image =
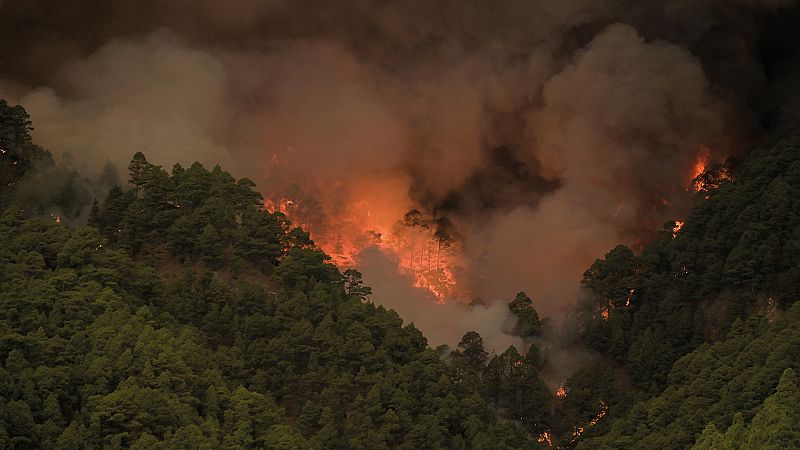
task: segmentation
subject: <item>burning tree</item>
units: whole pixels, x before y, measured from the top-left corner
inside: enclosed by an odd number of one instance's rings
[[[695,175],[691,182],[690,189],[695,192],[702,194],[707,198],[710,193],[718,189],[724,185],[733,181],[733,166],[735,163],[731,158],[723,164],[713,164],[705,167]]]
[[[440,303],[446,298],[457,295],[456,284],[453,267],[461,237],[452,221],[445,217],[430,216],[417,209],[412,209],[403,214],[402,218],[389,225],[382,223],[372,214],[370,205],[364,200],[345,200],[339,199],[334,202],[320,202],[313,196],[301,191],[295,186],[286,189],[286,194],[275,196],[265,202],[267,210],[284,213],[293,223],[300,224],[309,234],[308,239],[331,256],[332,262],[343,270],[358,266],[361,251],[369,247],[376,247],[396,258],[398,272],[413,275],[414,286],[429,291]]]

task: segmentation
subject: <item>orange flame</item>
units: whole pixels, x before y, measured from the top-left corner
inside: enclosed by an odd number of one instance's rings
[[[282,198],[276,201],[266,200],[264,204],[268,211],[284,213],[295,226],[299,226],[309,233],[317,246],[330,256],[333,263],[341,269],[352,268],[358,264],[361,251],[371,246],[377,247],[397,260],[398,272],[412,276],[415,287],[429,291],[439,303],[443,303],[445,298],[457,296],[457,284],[454,272],[456,254],[435,237],[433,228],[427,225],[406,226],[398,221],[391,225],[379,222],[366,201],[357,201],[338,209],[335,213],[326,215],[324,226],[313,226],[303,220],[300,202],[287,198]]]
[[[633,296],[635,293],[635,288],[631,288],[629,289],[629,293],[626,297],[626,299],[625,306],[629,306],[633,297]]]
[[[681,220],[677,220],[674,222],[675,224],[672,229],[672,237],[675,238],[679,232],[683,227],[685,223],[685,221]]]
[[[709,164],[710,151],[707,146],[701,146],[698,153],[696,161],[693,167],[690,189],[696,192],[703,192],[719,188],[725,182],[729,182],[733,181],[733,176],[728,167],[724,166],[718,166],[709,171]],[[705,195],[704,198],[709,199],[710,195]]]
[[[563,398],[567,396],[567,393],[565,388],[563,384],[562,383],[555,393],[556,397]]]
[[[695,178],[704,172],[709,160],[710,156],[710,148],[705,145],[701,145],[699,148],[695,163],[694,162],[692,174],[691,180]]]
[[[572,443],[575,443],[586,430],[590,427],[597,425],[602,418],[607,414],[608,408],[607,404],[601,399],[599,402],[600,405],[600,409],[597,415],[593,418],[584,426],[579,424],[573,429],[572,436],[573,436]]]
[[[553,445],[553,439],[551,434],[549,431],[545,431],[538,435],[537,441],[541,444],[549,446],[547,447],[552,447]]]

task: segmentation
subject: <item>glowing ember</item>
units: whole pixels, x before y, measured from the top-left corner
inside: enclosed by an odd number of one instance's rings
[[[675,238],[680,230],[682,229],[685,223],[685,221],[680,220],[676,220],[672,230],[672,234],[673,238]]]
[[[599,402],[600,406],[600,409],[597,415],[588,422],[585,426],[581,425],[576,426],[573,430],[572,435],[572,443],[575,443],[586,430],[591,427],[594,426],[607,414],[608,408],[604,401],[600,400]]]
[[[603,320],[607,320],[609,317],[609,308],[607,307],[601,311],[600,316],[602,319]]]
[[[601,407],[600,411],[599,411],[597,416],[591,420],[590,421],[588,425],[593,426],[597,424],[607,413],[608,408],[605,402],[601,400],[599,402]]]
[[[556,396],[560,398],[563,398],[567,396],[567,393],[565,388],[563,384],[562,383],[555,393]]]
[[[549,446],[547,447],[552,447],[553,445],[553,439],[551,433],[548,431],[544,431],[538,436],[537,441],[541,444]]]
[[[705,170],[709,160],[710,155],[710,151],[709,146],[701,145],[698,151],[697,157],[693,167],[693,170],[691,179],[695,178],[702,174]]]
[[[630,288],[629,293],[626,298],[625,306],[629,306],[632,298],[635,293],[635,288]]]

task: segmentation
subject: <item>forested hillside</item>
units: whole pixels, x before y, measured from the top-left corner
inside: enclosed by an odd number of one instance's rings
[[[660,237],[637,256],[624,246],[617,247],[587,271],[582,282],[590,293],[579,306],[579,319],[585,342],[625,368],[633,383],[624,383],[617,377],[607,377],[606,384],[631,391],[628,396],[646,400],[611,410],[613,416],[624,415],[592,431],[596,435],[606,431],[607,435],[583,441],[579,447],[588,449],[649,448],[689,448],[708,424],[698,448],[728,448],[717,434],[735,425],[724,438],[746,448],[798,448],[797,408],[787,408],[787,396],[797,395],[795,371],[800,370],[800,312],[796,303],[800,286],[800,143],[789,141],[773,147],[754,151],[740,168],[714,167],[697,180],[699,203],[685,223],[668,223]]]
[[[695,180],[697,205],[688,218],[668,224],[640,254],[618,245],[586,271],[575,315],[562,325],[563,348],[511,348],[500,354],[487,355],[480,334],[468,331],[455,351],[434,351],[417,328],[370,300],[371,292],[355,269],[340,272],[302,229],[294,227],[283,214],[267,211],[253,182],[196,163],[186,168],[176,164],[168,171],[135,153],[122,182],[110,165],[97,177],[79,175],[68,157],[59,162],[31,141],[29,120],[23,108],[0,103],[0,240],[0,448],[365,448],[516,448],[647,449],[800,448],[798,369],[800,362],[800,151],[798,140],[754,151],[744,162],[713,166]],[[555,395],[539,377],[553,351],[566,351],[587,346],[600,356],[572,375]],[[508,306],[517,323],[510,332],[531,342],[546,343],[555,330],[538,316],[531,299],[521,291]]]
[[[82,180],[68,167],[56,165],[49,154],[30,142],[28,117],[21,108],[1,104],[4,187],[0,226],[0,336],[0,447],[12,449],[45,448],[208,448],[518,448],[537,444],[518,422],[498,421],[473,384],[464,381],[460,371],[448,366],[413,325],[404,326],[398,314],[373,305],[357,271],[339,272],[301,229],[293,228],[282,214],[264,211],[262,200],[248,179],[236,180],[218,167],[209,171],[197,163],[186,169],[176,165],[169,174],[137,153],[129,164],[129,188],[115,186],[88,211],[88,226],[67,227],[54,211],[68,204],[81,216],[80,201],[40,196],[37,207],[19,187],[39,179],[42,170],[72,175],[84,193],[93,192],[91,180]],[[547,411],[546,397],[537,403]]]

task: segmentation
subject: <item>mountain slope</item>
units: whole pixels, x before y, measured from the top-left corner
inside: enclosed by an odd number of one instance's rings
[[[247,179],[237,180],[217,167],[210,171],[196,163],[186,170],[176,165],[170,175],[137,153],[129,168],[131,190],[116,187],[90,209],[89,226],[68,227],[57,218],[40,219],[37,207],[23,207],[15,187],[3,193],[0,222],[0,396],[0,447],[12,449],[45,448],[370,448],[516,448],[536,445],[517,423],[497,420],[482,398],[458,378],[413,325],[404,326],[398,314],[370,303],[357,271],[339,272],[299,228],[293,228],[282,214],[264,211],[260,196]],[[14,180],[18,184],[41,182],[35,164]],[[23,121],[14,129],[27,133],[26,114],[17,114],[10,119]]]
[[[640,400],[632,408],[610,405],[611,416],[620,418],[594,430],[578,448],[689,448],[710,421],[724,431],[738,412],[748,422],[778,384],[781,374],[787,369],[798,370],[797,362],[800,355],[800,318],[797,304],[800,268],[800,145],[796,139],[753,152],[730,179],[729,168],[715,167],[701,178],[700,202],[681,228],[670,222],[658,238],[637,257],[624,247],[616,248],[586,271],[584,285],[590,294],[582,301],[579,317],[587,343],[623,365],[632,378]]]

